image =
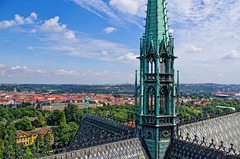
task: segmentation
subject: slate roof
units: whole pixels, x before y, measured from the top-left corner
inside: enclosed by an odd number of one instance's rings
[[[240,156],[230,154],[226,152],[217,150],[218,149],[213,148],[209,148],[205,146],[199,144],[181,140],[178,139],[174,139],[169,145],[169,146],[165,154],[165,155],[164,159],[239,159],[240,157]]]
[[[93,159],[128,159],[126,158],[135,159],[148,159],[150,158],[148,153],[146,150],[144,142],[139,138],[132,138],[134,139],[123,140],[125,141],[120,141],[112,143],[105,144],[79,150],[77,150],[69,152],[47,157],[41,158],[44,159]]]
[[[230,145],[233,144],[235,149],[240,151],[240,112],[232,114],[229,115],[211,119],[195,123],[182,126],[179,127],[179,130],[184,138],[186,138],[186,135],[189,134],[189,138],[193,139],[195,135],[197,135],[200,141],[204,136],[206,142],[210,143],[212,139],[214,140],[214,144],[219,145],[223,142],[225,147],[228,149],[232,146]]]
[[[71,151],[80,149],[99,145],[118,141],[134,138],[135,136],[135,128],[130,126],[119,123],[114,121],[99,117],[89,114],[87,114],[84,118],[77,131],[71,143],[70,143],[68,151]]]
[[[67,149],[68,152],[43,158],[44,159],[65,159],[69,158],[88,159],[93,159],[103,158],[101,159],[129,158],[138,159],[151,158],[149,154],[148,149],[143,139],[135,137],[134,127],[126,125],[107,119],[88,114],[87,114],[80,125],[70,145]],[[180,132],[182,132],[179,138],[171,141],[166,151],[164,159],[235,159],[239,159],[240,157],[238,146],[239,146],[239,127],[240,113],[235,113],[230,115],[199,122],[178,127]],[[236,143],[235,147],[230,146],[231,142]],[[217,142],[221,140],[228,143],[224,144]],[[189,136],[184,136],[187,132]],[[204,137],[203,142],[200,138]],[[199,137],[194,136],[199,134]],[[216,142],[212,140],[213,137]],[[228,144],[230,147],[227,147]]]

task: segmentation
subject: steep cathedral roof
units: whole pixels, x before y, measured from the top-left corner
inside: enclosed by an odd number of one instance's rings
[[[213,159],[240,159],[240,151],[237,152],[237,150],[240,150],[240,136],[239,138],[240,130],[240,112],[228,115],[194,123],[185,125],[179,127],[180,135],[178,139],[171,141],[165,154],[165,159],[189,158],[200,159],[200,158]]]
[[[144,145],[144,141],[138,138],[132,138],[134,139],[129,139],[121,141],[105,144],[87,148],[68,152],[52,156],[41,158],[44,159],[92,159],[129,159],[127,158],[136,159],[146,159],[150,158],[148,153]]]
[[[138,159],[146,159],[151,158],[147,147],[143,139],[135,137],[134,127],[123,124],[107,119],[88,114],[87,114],[80,125],[78,130],[68,149],[68,152],[63,153],[43,158],[44,159],[68,159],[66,158],[96,159],[100,158],[105,159],[125,158]],[[235,113],[229,115],[185,125],[178,128],[182,132],[178,138],[176,138],[169,143],[164,159],[181,159],[185,158],[200,159],[240,159],[240,154],[237,154],[240,145],[239,130],[240,126],[239,122],[240,118],[240,113]],[[227,147],[232,143],[237,143],[232,147]],[[216,142],[210,139],[212,138],[216,139]],[[184,135],[185,133],[189,134],[188,136]],[[218,143],[221,139],[223,142]],[[197,138],[196,134],[199,135]],[[204,137],[204,139],[200,138]]]
[[[133,127],[110,120],[96,116],[89,114],[87,114],[80,125],[71,143],[70,144],[70,148],[67,150],[70,151],[80,149],[108,143],[124,140],[134,138],[135,136],[135,132],[134,127]],[[77,147],[74,145],[78,145]]]
[[[145,142],[140,138],[135,138],[135,132],[134,127],[124,124],[119,123],[108,119],[103,118],[89,114],[87,114],[84,118],[79,127],[74,137],[67,150],[68,152],[63,153],[56,155],[42,158],[45,159],[70,159],[74,158],[89,159],[97,159],[101,158],[104,159],[121,158],[142,159],[146,159],[150,158]]]
[[[210,143],[213,139],[213,141],[215,145],[221,145],[221,142],[223,142],[226,149],[230,148],[232,143],[234,145],[234,149],[239,150],[240,150],[240,112],[232,114],[229,115],[211,119],[209,120],[199,122],[185,125],[179,127],[179,131],[181,132],[183,138],[187,137],[186,135],[189,133],[188,138],[192,138],[193,139],[195,135],[197,136],[200,141],[204,136],[205,140]]]

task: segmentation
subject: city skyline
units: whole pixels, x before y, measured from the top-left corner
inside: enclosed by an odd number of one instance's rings
[[[139,56],[139,40],[144,32],[144,27],[145,23],[144,18],[146,0],[59,0],[51,0],[50,2],[46,0],[30,2],[26,0],[9,0],[0,2],[0,83],[35,83],[58,84],[103,84],[134,83],[134,70],[139,69],[139,61],[135,58]],[[169,10],[168,14],[171,31],[175,40],[175,54],[178,58],[174,67],[180,71],[180,79],[181,83],[207,83],[211,82],[216,83],[239,83],[239,76],[238,72],[240,55],[239,37],[240,31],[238,28],[240,21],[240,0],[222,1],[217,0],[207,1],[180,0],[178,1],[168,0],[170,5],[166,6]]]

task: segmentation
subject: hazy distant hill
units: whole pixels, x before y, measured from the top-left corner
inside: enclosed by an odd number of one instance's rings
[[[18,92],[26,91],[40,93],[44,92],[59,93],[100,93],[127,94],[134,94],[135,89],[134,85],[130,84],[108,85],[82,85],[66,84],[62,85],[48,84],[0,84],[0,91],[13,91],[14,88],[16,88]],[[180,84],[180,92],[185,93],[198,93],[217,92],[219,91],[224,92],[240,92],[240,84],[238,85],[234,84],[230,85],[222,84],[205,83],[203,84]]]
[[[240,92],[240,84],[236,85],[238,84],[229,84],[231,85],[223,84],[206,83],[202,83],[204,84],[180,84],[180,91],[184,93],[184,92],[191,93],[198,93],[215,92]]]

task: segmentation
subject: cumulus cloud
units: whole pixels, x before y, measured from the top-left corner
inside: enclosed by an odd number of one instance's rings
[[[24,17],[19,16],[21,15],[16,14],[15,17],[15,22],[20,25],[23,25],[25,23],[24,18]]]
[[[14,77],[18,77],[25,78],[34,77],[38,75],[46,75],[47,73],[47,71],[46,70],[38,69],[32,69],[26,66],[18,66],[8,67],[2,64],[0,64],[0,75],[1,75],[6,78],[6,77],[10,78]]]
[[[57,70],[54,72],[58,75],[73,76],[77,76],[79,74],[77,72],[72,70],[73,71],[69,71],[62,69],[58,69],[60,70]]]
[[[121,12],[130,14],[135,15],[144,16],[145,6],[145,0],[110,0],[110,6],[116,9]]]
[[[239,59],[240,57],[240,53],[235,50],[232,50],[231,52],[224,55],[223,59]]]
[[[11,20],[11,21],[4,20],[6,21],[1,21],[0,24],[0,29],[4,29],[10,27],[14,25],[16,25],[15,21]]]
[[[63,24],[59,23],[59,19],[61,19],[57,16],[55,16],[55,17],[45,21],[43,25],[42,23],[41,29],[44,31],[51,33],[63,33],[65,38],[69,40],[75,40],[75,35],[74,31],[70,30],[67,29],[66,24]]]
[[[19,71],[31,72],[33,71],[26,66],[15,66],[13,67],[12,67],[9,69]]]
[[[75,35],[74,31],[68,31],[64,33],[65,37],[70,40],[75,40]]]
[[[33,78],[37,77],[43,79],[45,79],[45,77],[50,77],[59,78],[59,76],[63,76],[67,77],[71,76],[72,77],[76,77],[80,74],[73,70],[67,70],[63,69],[53,70],[35,69],[30,68],[26,66],[18,66],[8,67],[2,64],[0,64],[0,75],[1,75],[6,78],[18,77],[22,79],[28,79],[29,77]]]
[[[37,19],[37,14],[33,12],[30,16],[25,18],[17,14],[15,14],[15,16],[14,20],[8,20],[0,21],[0,29],[4,29],[14,26],[18,25],[31,24],[35,22],[33,21]]]
[[[14,76],[16,76],[18,74],[23,74],[24,76],[24,73],[28,73],[26,74],[33,73],[37,73],[42,74],[47,72],[46,70],[38,69],[35,70],[30,68],[26,66],[16,66],[9,68],[8,69],[5,65],[6,71],[6,72],[13,75]]]
[[[62,32],[66,30],[66,26],[65,24],[61,24],[58,22],[60,18],[57,16],[55,16],[55,17],[45,21],[45,22],[41,27],[41,29],[46,31],[53,32]]]
[[[128,53],[124,55],[117,58],[120,60],[120,61],[129,63],[130,61],[130,63],[133,62],[137,62],[136,58],[138,58],[136,57],[138,56],[133,53]]]
[[[108,34],[109,34],[117,30],[116,28],[112,27],[108,27],[104,29],[104,32]]]
[[[34,12],[33,13],[32,11],[31,16],[34,20],[37,20],[37,14]]]

